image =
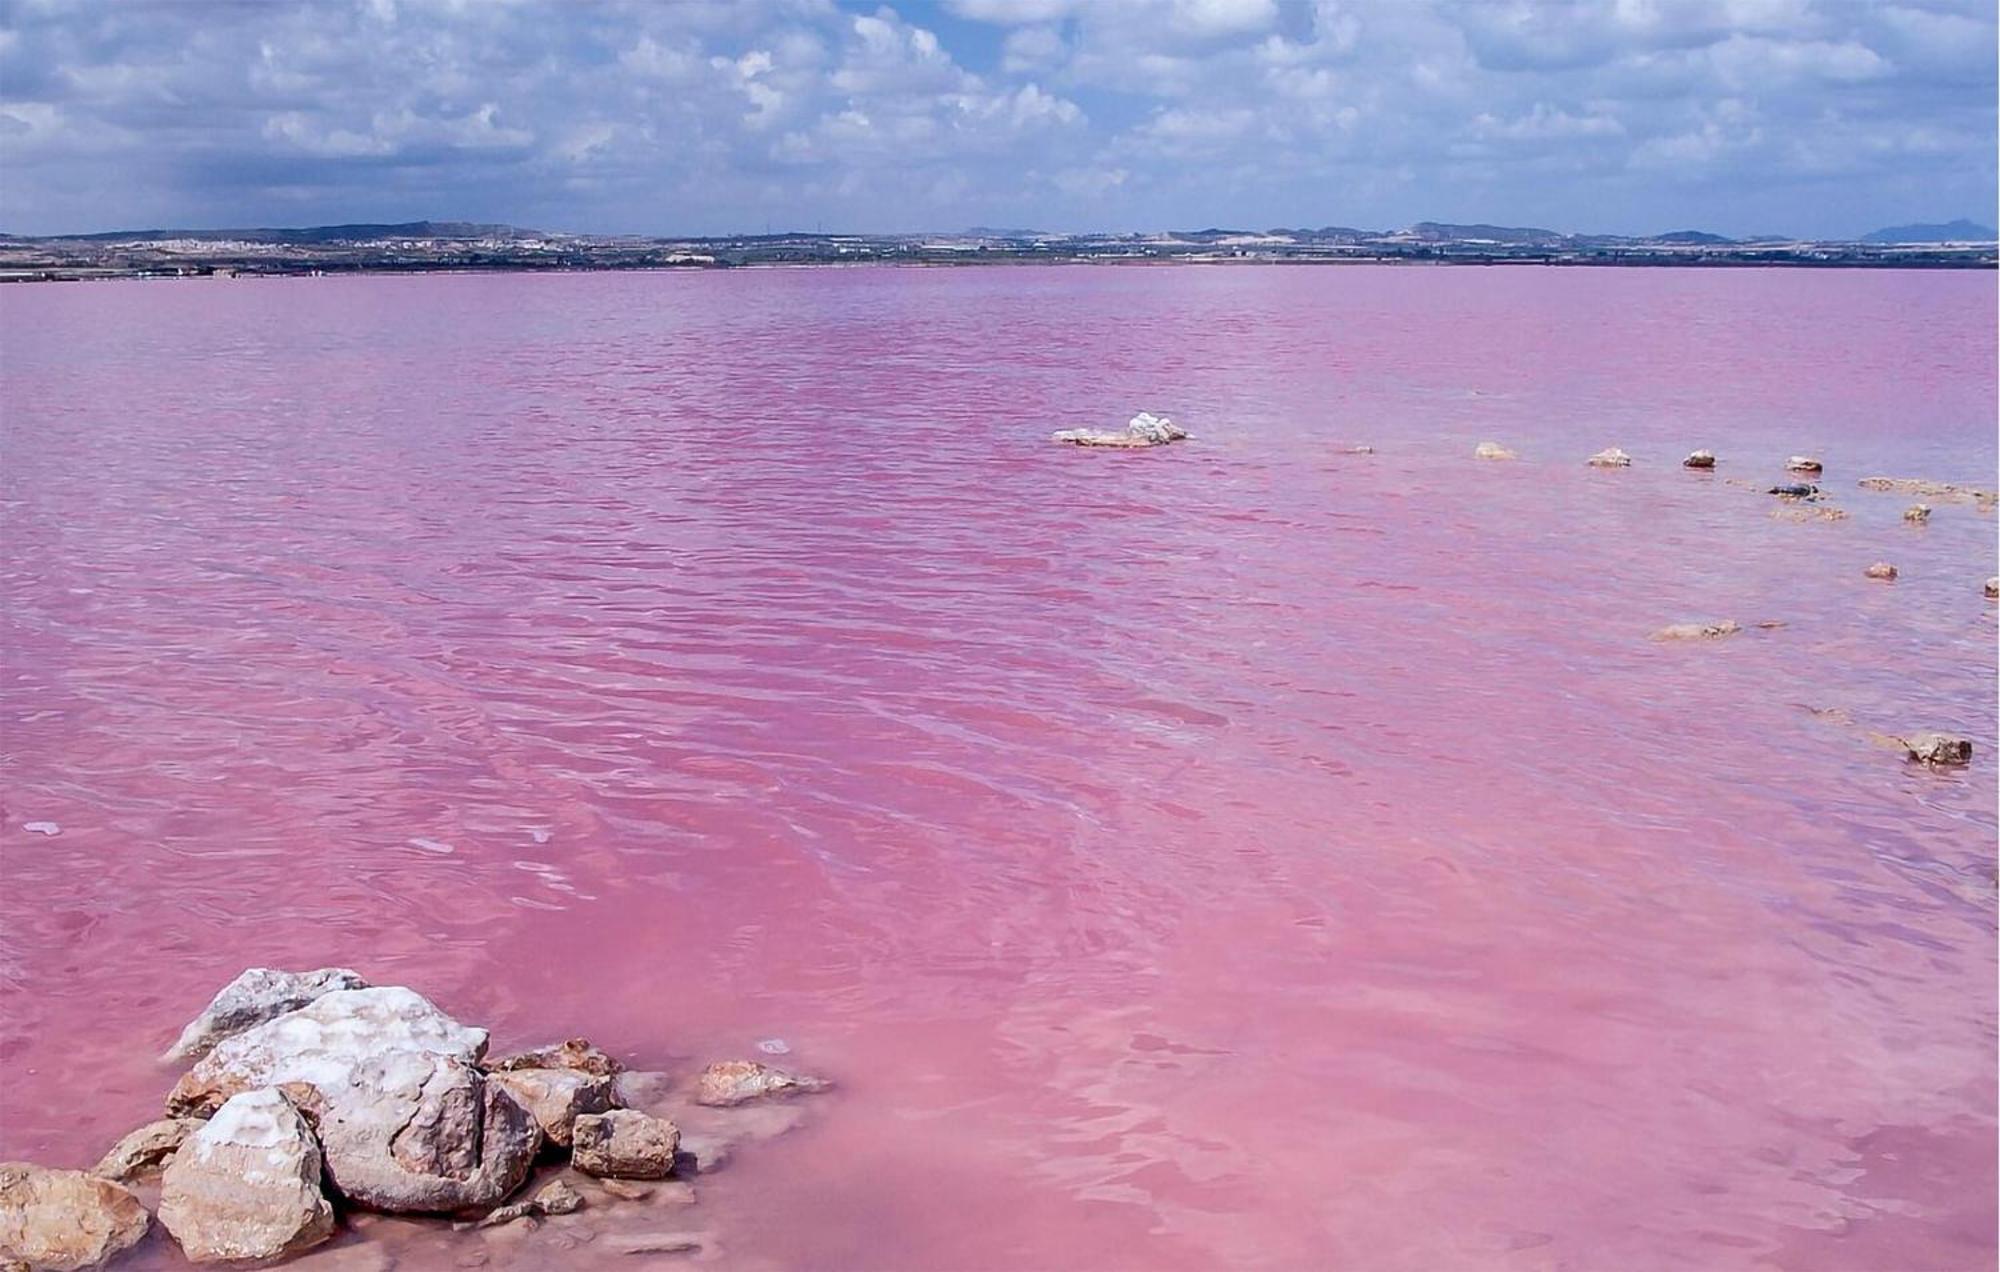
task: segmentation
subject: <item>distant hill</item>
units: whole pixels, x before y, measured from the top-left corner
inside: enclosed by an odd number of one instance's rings
[[[1560,244],[1566,236],[1555,231],[1533,227],[1511,227],[1477,223],[1473,224],[1440,223],[1425,221],[1408,227],[1407,233],[1425,241],[1486,241],[1518,245]]]
[[[1694,230],[1680,230],[1651,236],[1650,242],[1695,245],[1732,245],[1736,240],[1709,232]]]
[[[1962,218],[1946,223],[1917,223],[1884,228],[1865,235],[1860,241],[1881,244],[1959,242],[1991,242],[1996,240],[1996,230]]]
[[[152,241],[179,239],[208,242],[233,241],[281,244],[309,244],[375,241],[385,239],[435,239],[439,240],[542,237],[540,232],[506,225],[421,221],[391,224],[356,224],[295,228],[259,228],[212,230],[156,229],[116,231],[73,235],[49,236],[40,241],[95,242]]]

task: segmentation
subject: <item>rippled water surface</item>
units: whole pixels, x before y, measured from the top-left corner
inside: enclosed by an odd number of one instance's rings
[[[343,964],[416,987],[509,1047],[581,1032],[639,1065],[677,1069],[782,1036],[797,1064],[840,1081],[801,1127],[699,1182],[715,1265],[748,1268],[1966,1269],[1994,1263],[1995,1015],[1994,516],[1962,503],[1906,527],[1907,498],[1855,489],[1871,473],[1995,483],[1993,275],[1830,272],[1245,267],[811,271],[36,285],[0,288],[4,425],[4,886],[0,888],[0,1155],[81,1166],[153,1109],[173,1076],[150,1058],[242,966]],[[1789,522],[1753,491],[1793,452],[1819,452],[1845,521]],[[1053,427],[1118,424],[1139,406],[1173,413],[1196,438],[1145,454],[1050,446]],[[1967,733],[1979,749],[1965,772],[1910,768],[1868,735],[1925,728]],[[496,1265],[586,1267],[615,1257],[535,1244],[497,1246]],[[1717,644],[1652,643],[1663,623],[1732,617],[1748,630]],[[466,1240],[424,1229],[403,1266],[444,1264]],[[1616,443],[1636,466],[1606,473],[1579,461]],[[1721,452],[1713,476],[1676,466],[1695,445]],[[1472,461],[1485,438],[1515,446],[1518,464]]]

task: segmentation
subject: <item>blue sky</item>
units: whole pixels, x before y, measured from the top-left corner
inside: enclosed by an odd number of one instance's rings
[[[147,226],[209,227],[437,218],[604,232],[712,233],[779,228],[903,231],[986,225],[1057,229],[1351,225],[1386,229],[1419,220],[1479,220],[1620,233],[1697,227],[1738,234],[1850,235],[1900,221],[1995,217],[1995,9],[1991,0],[933,0],[887,5],[830,0],[0,0],[0,229],[23,234]]]

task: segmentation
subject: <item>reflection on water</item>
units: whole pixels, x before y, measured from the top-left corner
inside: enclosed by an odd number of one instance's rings
[[[247,964],[344,964],[416,986],[509,1045],[581,1033],[643,1064],[672,1067],[784,1039],[800,1063],[843,1080],[804,1127],[703,1182],[701,1214],[736,1267],[1944,1268],[1991,1265],[1994,1205],[1994,702],[1993,518],[1951,503],[1920,528],[1853,480],[1877,472],[1993,484],[1994,328],[1990,278],[1953,274],[1354,268],[759,272],[218,282],[0,288],[5,368],[5,890],[0,892],[0,1155],[82,1165],[152,1108],[172,1077],[149,1062],[212,989]],[[1821,453],[1847,521],[1786,524],[1730,477],[1768,483],[1791,452]],[[1197,436],[1163,452],[1094,455],[1046,445],[1053,427],[1116,424],[1140,406],[1172,412]],[[1867,732],[1962,731],[1979,751],[1960,775],[1902,767]],[[1716,644],[1647,641],[1666,622],[1782,620]],[[1468,459],[1489,436],[1522,452],[1512,466]],[[1608,444],[1638,457],[1624,472],[1581,465]],[[1723,455],[1713,476],[1676,466],[1697,445]],[[1902,567],[1893,586],[1860,577],[1876,558]]]

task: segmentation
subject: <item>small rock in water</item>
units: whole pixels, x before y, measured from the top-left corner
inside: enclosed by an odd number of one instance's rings
[[[1847,519],[1849,514],[1843,509],[1830,506],[1817,505],[1813,506],[1790,506],[1772,509],[1770,515],[1772,519],[1796,523],[1818,522],[1835,522]],[[1786,502],[1794,504],[1802,501],[1791,500]]]
[[[2000,575],[1988,579],[1984,585],[1984,596],[1989,599],[2000,599]]]
[[[499,1207],[477,1221],[453,1224],[455,1230],[496,1227],[518,1220],[573,1213],[585,1206],[585,1198],[568,1182],[558,1179],[547,1185],[531,1198]]]
[[[587,1114],[576,1119],[572,1133],[572,1162],[576,1169],[588,1175],[643,1179],[662,1179],[671,1174],[681,1138],[675,1123],[633,1110],[619,1109],[600,1114]]]
[[[615,1077],[624,1068],[618,1061],[583,1038],[572,1038],[563,1042],[520,1053],[512,1054],[486,1065],[489,1070],[546,1069],[570,1070],[605,1077]]]
[[[48,836],[54,836],[60,833],[60,824],[50,821],[25,822],[22,829],[27,832]]]
[[[1919,502],[1903,512],[1903,521],[1914,524],[1923,524],[1928,522],[1931,516],[1932,510],[1930,506]]]
[[[1518,458],[1515,452],[1494,442],[1482,442],[1475,447],[1474,454],[1475,458],[1490,460],[1513,460]]]
[[[205,1125],[202,1120],[193,1118],[169,1118],[155,1121],[135,1129],[120,1139],[91,1169],[91,1173],[119,1182],[128,1182],[158,1174],[190,1135]]]
[[[719,1107],[726,1107],[769,1096],[821,1092],[831,1085],[824,1079],[791,1073],[750,1061],[724,1061],[709,1065],[699,1076],[695,1097],[696,1103]]]
[[[703,1233],[657,1233],[653,1234],[634,1234],[612,1238],[608,1243],[609,1248],[618,1252],[631,1255],[686,1253],[702,1250],[710,1239]]]
[[[1371,455],[1375,453],[1375,449],[1372,445],[1360,444],[1347,447],[1342,453],[1353,455]]]
[[[599,1179],[598,1186],[605,1192],[615,1198],[630,1201],[644,1201],[653,1196],[654,1189],[650,1186],[612,1177]]]
[[[98,1266],[142,1240],[150,1225],[150,1216],[139,1199],[123,1186],[87,1172],[47,1169],[20,1162],[0,1162],[0,1266],[66,1272]]]
[[[1865,577],[1871,579],[1889,581],[1895,580],[1898,576],[1897,566],[1886,562],[1876,562],[1869,565],[1864,571]]]
[[[1816,499],[1820,494],[1818,486],[1808,483],[1794,483],[1770,487],[1767,493],[1787,499]]]
[[[162,1058],[173,1063],[201,1059],[220,1042],[278,1016],[303,1007],[334,991],[367,988],[367,983],[354,971],[343,968],[323,968],[307,972],[290,972],[266,968],[249,968],[219,991],[203,1011],[185,1027],[177,1041]]]
[[[1786,467],[1788,471],[1804,474],[1819,474],[1823,472],[1823,465],[1817,457],[1794,455],[1787,460]]]
[[[1052,440],[1070,445],[1119,448],[1141,448],[1165,444],[1188,437],[1187,431],[1167,417],[1143,411],[1130,418],[1124,431],[1118,432],[1084,429],[1061,430],[1052,434]]]
[[[1742,629],[1734,619],[1708,623],[1687,623],[1671,625],[1658,630],[1652,637],[1656,640],[1686,640],[1717,639],[1737,634]]]
[[[280,1092],[266,1087],[233,1096],[178,1152],[164,1173],[158,1217],[191,1262],[254,1261],[278,1259],[324,1242],[334,1233],[334,1212],[321,1191],[322,1161],[319,1146],[295,1106]]]
[[[1931,766],[1963,766],[1969,763],[1973,749],[1970,740],[1954,735],[1932,732],[1921,732],[1906,737],[1894,739],[1905,749],[1909,759]]]
[[[1699,449],[1690,453],[1682,462],[1682,466],[1691,469],[1712,469],[1716,467],[1717,460],[1714,452],[1704,449]]]
[[[1610,468],[1617,467],[1627,467],[1631,465],[1631,457],[1620,448],[1611,447],[1589,456],[1586,462],[1589,466]]]

